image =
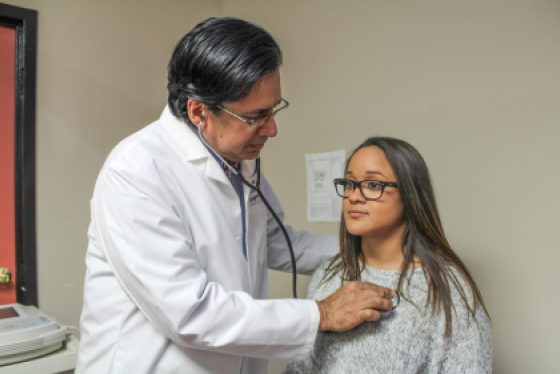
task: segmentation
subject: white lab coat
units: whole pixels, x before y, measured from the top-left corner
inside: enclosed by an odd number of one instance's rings
[[[267,300],[267,268],[291,271],[290,258],[282,233],[258,196],[245,186],[247,261],[242,251],[241,228],[241,211],[238,197],[222,169],[190,128],[166,109],[159,120],[124,140],[112,151],[99,175],[91,203],[91,224],[88,232],[87,271],[84,289],[84,304],[81,320],[81,339],[76,374],[209,373],[265,374],[268,358],[303,359],[314,344],[319,318],[316,302],[305,300]],[[308,232],[296,232],[287,226],[293,244],[299,272],[310,274],[338,250],[338,242],[333,235],[312,237]],[[263,175],[261,189],[282,220],[284,213],[269,183]],[[246,176],[253,174],[253,160],[242,162],[242,173]]]

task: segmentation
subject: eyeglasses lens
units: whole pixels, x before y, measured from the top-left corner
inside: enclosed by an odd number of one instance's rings
[[[362,181],[359,185],[362,195],[363,196],[368,199],[377,199],[381,196],[382,192],[382,185],[373,181]],[[344,197],[349,197],[353,192],[355,188],[356,183],[352,181],[345,180],[341,180],[336,183],[336,191],[339,196]]]
[[[344,181],[337,181],[335,184],[336,191],[339,196],[341,197],[345,197],[347,196],[346,193],[347,183]],[[352,187],[348,185],[349,190],[348,194],[351,192],[352,188]]]
[[[376,182],[372,181],[364,181],[361,185],[362,194],[368,199],[377,199],[381,196],[382,190],[382,185]]]
[[[267,116],[260,118],[256,120],[251,124],[250,128],[259,128],[264,125],[264,124],[270,117],[271,116]]]
[[[265,124],[269,119],[270,117],[275,118],[279,112],[288,107],[288,103],[284,100],[282,98],[283,102],[274,107],[272,113],[270,114],[257,119],[251,124],[249,128],[259,128]]]

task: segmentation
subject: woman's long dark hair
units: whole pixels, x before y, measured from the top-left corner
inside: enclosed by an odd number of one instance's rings
[[[443,308],[446,322],[445,338],[451,337],[452,311],[453,307],[451,285],[456,289],[469,310],[472,317],[476,321],[475,313],[478,305],[488,314],[479,290],[466,267],[450,246],[444,234],[436,204],[428,169],[423,158],[413,146],[403,140],[387,137],[371,137],[362,143],[347,160],[345,171],[356,152],[365,147],[375,146],[380,148],[384,153],[395,174],[402,203],[406,226],[402,239],[402,247],[404,258],[396,290],[403,295],[403,287],[406,281],[407,270],[413,263],[415,254],[420,260],[429,288],[425,306],[432,305],[432,315],[441,313]],[[361,273],[365,267],[365,259],[361,244],[361,237],[349,234],[342,214],[340,229],[340,252],[329,264],[323,281],[327,281],[340,271],[342,282],[357,281],[361,280]],[[468,297],[451,267],[455,269],[470,291],[472,304],[468,302]]]

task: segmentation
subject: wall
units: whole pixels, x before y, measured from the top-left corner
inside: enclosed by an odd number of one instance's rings
[[[77,326],[82,306],[82,295],[89,220],[89,202],[97,176],[110,150],[122,139],[158,118],[166,104],[167,92],[166,66],[175,43],[197,23],[208,17],[221,14],[221,1],[195,0],[136,1],[130,0],[110,1],[18,0],[4,3],[39,10],[37,121],[37,184],[38,270],[39,303],[42,310],[65,324]]]
[[[560,345],[559,298],[557,294],[560,257],[557,213],[560,208],[560,147],[556,144],[560,136],[560,1],[473,1],[465,2],[425,1],[352,1],[296,0],[272,1],[224,0],[224,15],[235,15],[261,24],[277,38],[284,50],[285,62],[282,71],[283,94],[292,106],[278,117],[279,134],[263,151],[263,168],[284,205],[289,224],[312,231],[336,233],[338,225],[306,222],[306,187],[304,154],[341,149],[350,151],[369,135],[387,135],[403,138],[418,147],[430,167],[446,232],[453,246],[472,271],[485,299],[493,321],[495,374],[558,373],[557,356]],[[271,274],[271,296],[290,297],[289,275]],[[271,363],[269,371],[276,373],[283,364]],[[299,293],[305,296],[305,283]]]
[[[236,15],[262,24],[276,36],[284,50],[283,91],[292,106],[278,117],[279,134],[263,151],[263,167],[285,207],[289,224],[315,232],[337,233],[337,224],[307,223],[304,154],[339,149],[351,150],[368,135],[388,135],[404,138],[417,147],[425,157],[433,175],[445,228],[451,243],[470,268],[481,289],[493,319],[496,374],[558,373],[554,358],[560,344],[556,268],[560,260],[557,212],[560,208],[558,161],[560,78],[560,2],[518,0],[451,2],[425,0],[421,2],[293,0],[214,0],[140,1],[2,0],[13,5],[39,10],[37,153],[39,299],[42,309],[66,324],[77,325],[80,312],[90,197],[97,174],[111,148],[121,139],[157,118],[165,103],[165,67],[175,42],[199,21],[213,15]],[[271,294],[275,297],[290,297],[290,276],[272,273]],[[305,296],[307,278],[301,278],[299,294]],[[278,373],[283,363],[274,362],[268,371]]]

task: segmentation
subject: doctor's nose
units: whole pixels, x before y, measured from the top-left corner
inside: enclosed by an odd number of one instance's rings
[[[266,121],[257,131],[258,136],[271,137],[275,137],[277,134],[277,127],[274,116],[270,116]]]

